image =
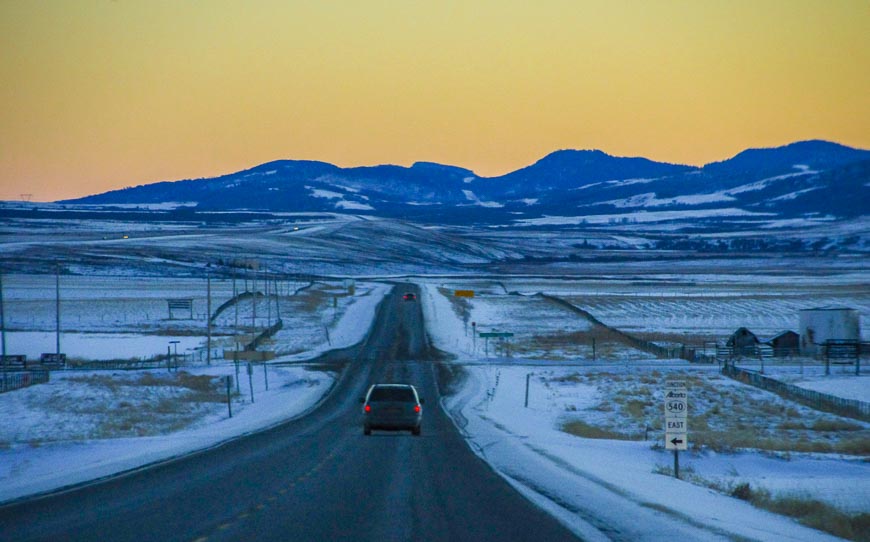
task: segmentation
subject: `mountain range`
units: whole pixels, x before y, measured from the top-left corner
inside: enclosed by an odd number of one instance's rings
[[[849,220],[866,215],[870,202],[870,152],[820,140],[798,142],[775,148],[746,150],[729,159],[698,167],[657,162],[642,158],[613,157],[599,150],[559,150],[533,164],[499,177],[480,177],[468,169],[420,161],[409,167],[391,165],[343,168],[325,162],[290,160],[275,161],[219,177],[148,184],[60,202],[66,204],[149,206],[174,202],[197,211],[257,210],[275,212],[337,212],[405,219],[429,223],[538,225],[672,222],[747,223],[806,220],[813,221]]]

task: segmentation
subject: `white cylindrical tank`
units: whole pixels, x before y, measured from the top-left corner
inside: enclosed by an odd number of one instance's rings
[[[828,340],[838,340],[861,341],[859,312],[855,309],[845,308],[816,308],[800,310],[800,350],[802,355],[816,355],[821,353],[821,346]]]

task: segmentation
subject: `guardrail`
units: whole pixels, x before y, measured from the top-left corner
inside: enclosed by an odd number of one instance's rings
[[[782,382],[773,378],[765,376],[757,372],[736,367],[732,364],[723,365],[722,374],[741,382],[766,390],[771,391],[787,399],[794,400],[812,408],[866,421],[870,421],[870,403],[858,400],[847,399],[803,388]]]
[[[47,370],[30,370],[26,371],[14,371],[16,372],[3,371],[0,375],[0,393],[28,387],[32,385],[49,382],[50,376],[50,372]]]

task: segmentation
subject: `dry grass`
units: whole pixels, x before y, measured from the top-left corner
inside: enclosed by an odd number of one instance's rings
[[[748,482],[728,483],[709,480],[699,475],[690,467],[680,469],[680,478],[695,484],[700,485],[748,502],[757,507],[779,514],[794,518],[804,525],[821,530],[842,538],[859,542],[870,542],[870,513],[850,514],[839,511],[835,507],[812,498],[792,495],[774,496],[767,490],[754,488]],[[670,465],[658,465],[652,472],[673,477],[674,471]]]
[[[187,372],[169,373],[154,373],[148,372],[140,374],[100,374],[72,376],[67,379],[70,383],[86,386],[88,391],[86,396],[59,393],[46,398],[39,407],[43,410],[56,413],[61,412],[81,419],[81,433],[72,437],[102,439],[124,437],[161,435],[190,426],[227,399],[219,377],[204,375],[194,375]]]
[[[571,421],[563,425],[562,430],[570,434],[586,438],[601,439],[628,440],[632,440],[630,436],[622,433],[590,425],[580,421]]]
[[[754,489],[747,483],[743,483],[734,487],[731,492],[732,496],[748,501],[757,507],[794,518],[806,525],[829,533],[842,538],[862,542],[870,542],[870,514],[866,513],[852,515],[844,513],[829,505],[818,500],[793,496],[772,497],[768,491]]]
[[[690,445],[695,449],[710,449],[720,452],[730,452],[741,449],[755,449],[781,453],[799,452],[834,453],[870,457],[870,426],[787,401],[775,395],[749,387],[731,384],[718,375],[682,374],[676,375],[686,381],[690,393],[688,425]],[[555,385],[569,386],[573,384],[595,386],[602,399],[599,403],[576,415],[583,424],[596,427],[600,433],[587,429],[572,433],[591,438],[617,438],[597,435],[629,435],[644,434],[646,428],[655,428],[655,438],[662,438],[663,414],[658,391],[665,380],[661,373],[631,374],[613,374],[605,372],[570,373],[549,381]]]
[[[453,312],[460,318],[465,318],[471,314],[472,304],[469,298],[455,296],[452,290],[442,287],[438,287],[438,292],[443,296],[450,301]]]
[[[328,303],[331,304],[333,296],[322,290],[313,288],[309,288],[299,293],[283,303],[290,303],[294,310],[309,313],[317,312],[323,309]]]
[[[515,340],[512,347],[513,351],[530,359],[565,359],[577,357],[592,358],[593,352],[593,339],[595,344],[595,359],[614,359],[617,353],[624,351],[626,347],[621,337],[605,328],[597,327],[590,330],[566,331],[556,331],[543,334],[535,334],[528,338]]]

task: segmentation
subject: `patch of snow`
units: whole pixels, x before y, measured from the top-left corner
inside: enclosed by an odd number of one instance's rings
[[[350,201],[346,200],[342,200],[335,203],[336,208],[348,210],[374,210],[374,207],[366,203]]]
[[[746,192],[762,190],[766,188],[771,184],[777,181],[803,176],[816,174],[818,171],[806,169],[799,172],[775,176],[763,179],[758,181],[722,191],[721,193],[727,195],[734,195]]]
[[[344,195],[340,193],[321,189],[317,189],[310,186],[305,187],[311,191],[311,197],[330,199],[343,199]]]
[[[242,387],[242,395],[233,402],[233,418],[228,417],[226,405],[214,404],[206,417],[188,428],[165,435],[133,438],[80,439],[54,440],[47,436],[27,438],[22,442],[9,444],[9,437],[13,432],[44,427],[50,420],[26,405],[46,401],[61,394],[80,394],[83,401],[94,399],[90,386],[77,385],[69,380],[90,375],[110,375],[114,378],[127,378],[149,372],[123,373],[119,375],[103,371],[53,372],[51,382],[0,395],[0,404],[5,415],[0,418],[0,439],[9,445],[0,449],[0,502],[102,477],[212,446],[240,435],[268,427],[301,414],[316,404],[330,388],[334,379],[330,374],[309,371],[300,367],[269,367],[269,387],[266,391],[262,370],[258,370],[252,380],[256,402],[250,403],[247,384]],[[187,370],[194,374],[207,374],[219,377],[234,376],[234,365],[230,364]],[[67,416],[57,422],[68,432],[81,433],[87,431],[76,427],[82,420]],[[112,401],[127,400],[116,391]],[[129,402],[135,402],[139,397],[130,397]],[[141,388],[131,392],[141,395]],[[161,371],[153,371],[157,375],[166,374]]]
[[[719,193],[700,194],[680,196],[661,199],[657,197],[656,193],[644,193],[627,198],[619,200],[604,201],[603,204],[609,204],[619,208],[653,207],[679,205],[696,205],[735,201],[733,197]]]
[[[803,228],[817,226],[824,222],[829,222],[833,220],[833,217],[823,218],[803,218],[787,219],[773,220],[759,226],[762,229],[791,228]]]
[[[198,202],[163,202],[159,203],[131,203],[127,204],[117,203],[112,203],[100,204],[99,207],[126,209],[138,209],[156,211],[165,211],[183,208],[195,207]]]
[[[843,377],[831,376],[822,376],[814,378],[795,381],[789,383],[799,387],[839,397],[845,399],[857,400],[870,403],[870,380],[865,376],[847,376]]]
[[[177,347],[179,355],[202,346],[205,341],[205,337],[197,336],[145,335],[129,333],[67,333],[60,333],[61,351],[70,358],[92,360],[147,358],[166,353],[170,341],[178,341]],[[56,352],[56,334],[51,332],[29,331],[6,331],[7,352],[17,354],[25,354],[29,360],[39,359],[41,353]]]
[[[786,194],[772,199],[769,201],[784,201],[793,200],[797,198],[798,196],[821,189],[823,187],[813,187]]]
[[[462,190],[462,191],[466,198],[468,200],[479,206],[489,208],[501,208],[505,205],[497,202],[487,201],[483,201],[478,198],[471,190]]]
[[[561,225],[630,223],[644,223],[701,218],[730,217],[764,217],[777,216],[773,213],[764,213],[752,212],[737,208],[724,208],[722,209],[688,210],[638,212],[634,213],[573,216],[552,216],[548,215],[541,218],[516,220],[515,223],[520,226],[538,226]]]
[[[360,189],[359,188],[340,185],[338,184],[333,184],[333,186],[335,186],[344,190],[350,193],[359,193]]]

